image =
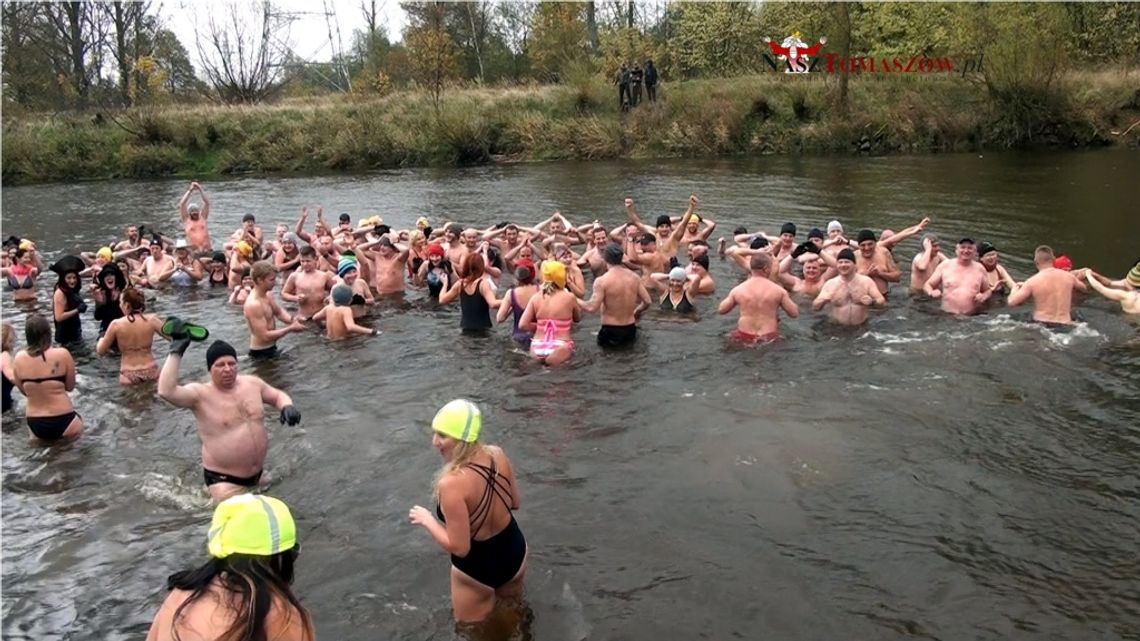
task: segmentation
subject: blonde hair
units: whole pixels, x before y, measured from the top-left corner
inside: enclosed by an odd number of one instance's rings
[[[438,502],[440,481],[447,475],[460,472],[470,464],[479,454],[483,453],[487,449],[477,440],[472,442],[465,442],[459,441],[455,449],[453,458],[444,464],[433,481],[433,496]]]
[[[408,241],[410,245],[415,245],[416,242],[421,240],[426,242],[424,235],[420,230],[417,229],[412,231],[408,236]]]
[[[2,326],[2,351],[9,352],[14,348],[15,340],[15,334],[13,325],[6,321]]]

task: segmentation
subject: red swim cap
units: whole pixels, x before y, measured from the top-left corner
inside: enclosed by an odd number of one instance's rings
[[[444,256],[445,252],[442,246],[438,243],[433,243],[428,246],[427,250],[427,254],[429,257],[435,255],[440,256]]]
[[[1062,269],[1067,271],[1072,270],[1073,266],[1073,261],[1068,257],[1063,255],[1055,258],[1053,265],[1054,268]]]

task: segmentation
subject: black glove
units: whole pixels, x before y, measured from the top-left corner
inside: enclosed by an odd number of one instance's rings
[[[800,244],[792,251],[791,256],[794,259],[798,259],[801,255],[807,251],[806,247],[802,244]]]
[[[88,308],[87,304],[84,302],[80,302],[78,306],[76,308],[80,314],[82,314],[86,312]]]
[[[301,418],[300,412],[292,405],[289,405],[281,410],[280,417],[280,422],[283,424],[287,424],[290,426],[294,426],[300,422]]]
[[[433,231],[432,227],[428,226],[426,226],[423,231],[425,238],[430,238]]]
[[[191,343],[190,337],[184,335],[183,337],[173,340],[170,345],[168,354],[176,354],[183,357],[185,351],[187,350]]]
[[[813,242],[809,241],[803,243],[804,253],[813,253],[818,256],[821,251],[819,247]]]

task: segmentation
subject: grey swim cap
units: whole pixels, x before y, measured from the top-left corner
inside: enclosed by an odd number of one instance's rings
[[[668,276],[670,281],[683,281],[687,280],[687,275],[683,267],[675,267],[670,271]]]
[[[331,297],[335,305],[345,306],[351,303],[353,293],[352,289],[346,285],[337,285],[332,288]]]

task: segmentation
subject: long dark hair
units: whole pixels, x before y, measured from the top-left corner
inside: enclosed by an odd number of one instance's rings
[[[191,596],[177,608],[173,616],[172,627],[175,641],[180,641],[176,623],[185,609],[208,593],[212,584],[221,589],[225,595],[220,600],[233,616],[234,622],[221,638],[225,641],[267,641],[266,621],[276,597],[296,610],[301,618],[307,639],[313,639],[315,635],[310,616],[293,593],[290,586],[294,577],[294,565],[299,549],[296,547],[268,557],[239,554],[233,554],[225,558],[214,558],[198,568],[175,573],[168,578],[167,588],[189,591]]]

